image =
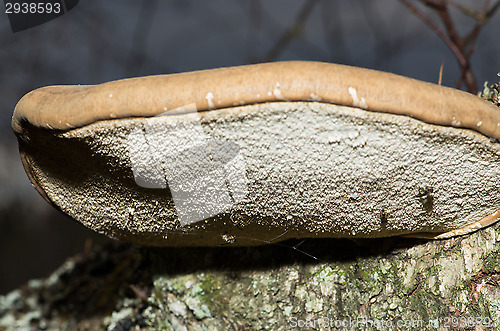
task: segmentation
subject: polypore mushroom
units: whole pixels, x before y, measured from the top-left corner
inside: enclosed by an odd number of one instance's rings
[[[108,236],[144,245],[256,245],[278,239],[314,237],[375,237],[407,235],[441,238],[468,233],[497,221],[500,216],[500,145],[500,110],[476,96],[457,90],[388,73],[340,65],[314,62],[278,62],[186,73],[125,79],[92,86],[49,86],[32,91],[22,98],[15,108],[12,125],[18,137],[23,164],[30,179],[44,198],[81,223]]]

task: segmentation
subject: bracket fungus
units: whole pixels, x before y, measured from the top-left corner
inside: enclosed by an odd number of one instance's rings
[[[257,245],[288,238],[341,237],[378,237],[404,235],[443,238],[467,233],[496,222],[500,216],[500,109],[473,95],[461,91],[384,72],[327,63],[297,61],[269,63],[175,74],[125,79],[92,86],[49,86],[32,91],[23,97],[15,108],[12,125],[18,139],[23,163],[30,180],[45,199],[70,216],[97,232],[133,243],[161,246]]]

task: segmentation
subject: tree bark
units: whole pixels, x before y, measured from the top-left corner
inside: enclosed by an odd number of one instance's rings
[[[257,247],[179,248],[143,248],[119,243],[94,249],[69,260],[47,279],[30,281],[27,285],[0,298],[0,330],[21,327],[50,329],[95,329],[122,330],[137,329],[214,330],[252,330],[259,329],[282,330],[296,329],[393,330],[483,330],[498,329],[500,314],[500,269],[499,228],[498,224],[467,236],[439,241],[398,238],[352,240],[342,239],[307,240],[298,247],[293,248],[298,242],[288,242]]]

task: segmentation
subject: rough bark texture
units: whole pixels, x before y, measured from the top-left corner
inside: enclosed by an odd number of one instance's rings
[[[468,236],[441,241],[429,241],[401,238],[390,238],[371,240],[308,240],[294,250],[292,242],[248,248],[170,248],[162,249],[140,248],[122,244],[98,248],[69,260],[47,279],[30,281],[27,285],[0,298],[0,329],[28,328],[37,329],[97,329],[120,330],[136,329],[215,330],[253,330],[258,329],[281,330],[297,329],[394,330],[485,330],[498,329],[500,314],[500,226],[496,225]]]

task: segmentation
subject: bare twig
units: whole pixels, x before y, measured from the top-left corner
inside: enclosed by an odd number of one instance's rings
[[[446,44],[451,49],[457,60],[461,69],[461,75],[456,87],[460,87],[462,82],[464,82],[469,92],[473,93],[477,93],[477,83],[470,64],[470,58],[475,49],[475,43],[482,28],[489,20],[492,15],[497,11],[500,6],[500,0],[498,0],[490,9],[490,0],[485,0],[484,6],[480,12],[471,9],[458,4],[450,0],[420,0],[420,2],[433,9],[439,16],[444,26],[444,30],[431,20],[427,15],[408,0],[399,0],[412,12],[433,30]],[[464,37],[460,36],[458,32],[448,9],[450,4],[456,7],[463,13],[475,19],[476,23],[474,27]]]
[[[441,85],[442,83],[442,76],[444,65],[444,60],[443,60],[440,67],[438,81],[438,85]]]
[[[451,50],[457,59],[462,70],[461,80],[457,83],[458,87],[463,77],[467,85],[468,90],[472,93],[477,93],[477,85],[473,74],[470,68],[469,60],[466,57],[463,51],[463,44],[454,27],[445,5],[442,0],[438,3],[431,0],[422,0],[422,2],[438,11],[448,32],[448,35],[423,12],[419,9],[408,0],[399,0],[412,12],[431,28],[446,44]]]

